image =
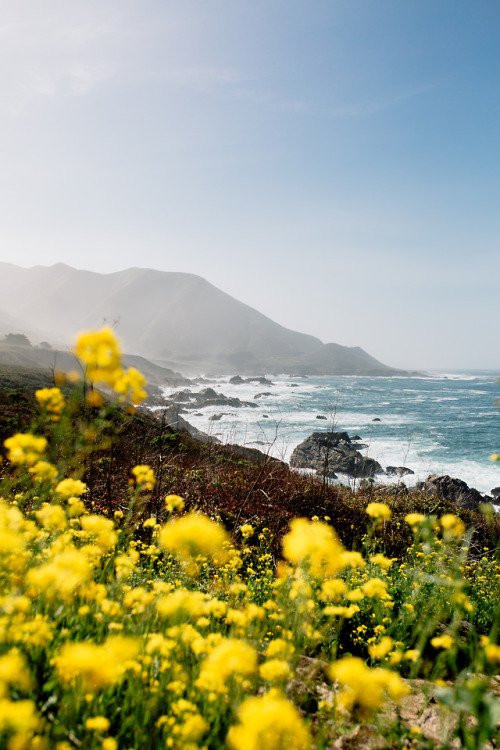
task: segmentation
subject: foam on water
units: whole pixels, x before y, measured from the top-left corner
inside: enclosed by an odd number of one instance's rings
[[[426,378],[314,377],[299,379],[286,376],[268,376],[273,385],[257,383],[230,384],[227,378],[220,378],[189,389],[196,393],[209,386],[219,393],[256,404],[256,408],[208,407],[184,412],[184,417],[199,429],[223,441],[255,447],[287,461],[294,448],[314,431],[343,430],[360,436],[362,443],[369,446],[362,451],[385,466],[408,466],[416,475],[403,478],[407,485],[423,479],[430,473],[444,473],[458,477],[483,492],[500,485],[500,467],[488,459],[491,453],[500,449],[500,412],[494,404],[500,393],[495,373],[442,373]],[[209,418],[221,414],[221,418],[215,421]],[[255,400],[256,394],[270,393]]]

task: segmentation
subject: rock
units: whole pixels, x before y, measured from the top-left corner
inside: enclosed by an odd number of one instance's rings
[[[244,382],[249,383],[257,383],[261,385],[273,386],[272,385],[274,384],[270,380],[263,376],[260,376],[256,377],[251,377],[247,378]]]
[[[389,476],[397,476],[401,477],[407,475],[412,475],[416,472],[406,467],[402,467],[388,466],[386,469],[386,474]]]
[[[326,472],[330,477],[332,473],[339,473],[346,474],[352,477],[372,477],[378,474],[383,474],[384,470],[378,462],[373,459],[365,457],[355,448],[346,432],[314,432],[294,449],[290,461],[291,466],[297,468],[311,468],[322,474]]]
[[[383,421],[381,419],[377,417],[377,418],[372,419],[372,422],[379,422]]]
[[[318,415],[317,414],[316,419],[321,420],[327,420],[327,417],[323,415]]]
[[[233,414],[229,413],[217,413],[219,414],[215,414],[209,417],[209,421],[218,421],[224,417],[227,416],[234,416]]]
[[[202,390],[198,393],[194,393],[189,391],[181,391],[173,394],[170,398],[170,403],[175,404],[180,402],[184,405],[186,409],[198,409],[208,406],[228,406],[233,408],[246,407],[256,408],[258,406],[253,402],[246,402],[242,401],[238,398],[232,397],[226,397],[223,393],[218,393],[212,388],[209,387]]]
[[[250,377],[243,379],[239,374],[230,378],[229,381],[230,384],[238,384],[236,385],[247,383],[258,383],[258,384],[271,386],[274,384],[270,380],[263,376],[258,376]]]
[[[270,396],[273,394],[270,392],[261,392],[263,393],[259,393],[254,396],[254,399],[258,399],[264,397]]]
[[[269,417],[267,414],[263,414],[262,416],[263,418],[268,419]]]
[[[496,499],[500,498],[500,487],[497,487],[490,490],[490,493],[493,498]]]
[[[440,499],[450,501],[462,508],[476,511],[479,505],[484,499],[480,492],[474,488],[470,488],[465,482],[457,478],[453,478],[447,475],[438,475],[432,474],[428,476],[424,482],[420,482],[415,486],[418,490],[427,496],[435,496]]]
[[[350,735],[343,735],[336,740],[333,744],[332,749],[337,750],[382,750],[387,747],[385,739],[375,725],[359,724]]]
[[[246,446],[242,446],[235,444],[229,444],[224,447],[233,454],[236,454],[242,458],[256,464],[260,465],[270,463],[279,465],[283,467],[288,466],[280,460],[255,448],[251,448]]]

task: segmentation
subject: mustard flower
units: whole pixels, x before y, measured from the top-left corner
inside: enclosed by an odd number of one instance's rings
[[[411,526],[413,527],[417,526],[421,524],[426,520],[426,515],[419,513],[411,513],[406,515],[404,520]]]
[[[176,510],[183,511],[185,504],[183,498],[178,495],[170,494],[165,497],[164,501],[166,509],[170,514]]]
[[[67,518],[64,509],[59,505],[53,505],[49,503],[44,503],[35,514],[38,521],[42,526],[50,531],[56,530],[63,531],[67,528]]]
[[[114,524],[112,520],[100,515],[88,515],[80,517],[80,523],[83,530],[95,537],[95,541],[98,546],[104,549],[113,548],[116,544],[118,540],[118,536],[114,528]]]
[[[374,659],[381,659],[385,657],[391,650],[393,648],[394,642],[392,638],[388,636],[384,636],[378,644],[369,645],[368,649],[369,655]]]
[[[465,525],[455,514],[445,514],[440,519],[440,523],[443,530],[445,538],[449,539],[461,537],[465,532]]]
[[[332,527],[322,522],[312,522],[305,518],[292,519],[290,526],[290,532],[283,538],[283,555],[285,559],[296,565],[304,563],[308,564],[311,574],[316,577],[334,576],[344,565],[343,557],[344,549]]]
[[[66,499],[74,496],[78,497],[85,493],[87,488],[86,484],[82,481],[70,478],[66,478],[59,482],[54,490],[62,497]]]
[[[381,520],[388,521],[391,517],[391,511],[387,504],[377,502],[373,502],[369,503],[366,509],[366,513],[371,517],[377,520]]]
[[[257,666],[257,653],[252,647],[243,641],[235,639],[223,639],[210,653],[202,663],[199,676],[195,684],[199,689],[217,693],[225,693],[227,689],[227,682],[233,676],[247,676],[255,673]]]
[[[240,527],[240,531],[241,533],[243,538],[246,539],[250,537],[254,534],[254,530],[252,526],[253,525],[246,523],[248,524],[245,524]]]
[[[453,640],[450,635],[444,634],[444,635],[435,637],[431,639],[431,644],[435,649],[441,648],[445,650],[449,650],[453,644]]]
[[[73,642],[64,644],[58,655],[54,656],[53,663],[60,682],[72,684],[80,680],[84,689],[88,691],[93,691],[105,688],[118,683],[122,680],[131,660],[135,658],[139,650],[139,644],[136,640],[119,636],[111,636],[101,645],[89,642]]]
[[[154,473],[152,469],[147,465],[136,465],[132,470],[138,489],[143,490],[152,490],[154,486],[155,482]]]
[[[204,515],[196,513],[191,513],[181,517],[175,518],[163,526],[159,533],[159,544],[166,552],[174,552],[180,559],[188,561],[199,554],[208,557],[217,565],[224,565],[229,559],[229,555],[225,546],[229,541],[229,537],[224,527]]]
[[[404,683],[398,674],[381,668],[371,669],[366,666],[362,659],[358,657],[345,657],[330,666],[330,676],[340,683],[343,687],[337,699],[338,710],[348,712],[358,709],[362,715],[368,716],[383,703],[386,695],[397,701],[409,692],[409,688]]]
[[[86,720],[85,725],[86,729],[93,731],[104,732],[108,730],[110,726],[110,720],[103,716],[94,716],[96,717],[91,717]]]
[[[37,390],[35,393],[36,398],[41,407],[46,409],[48,413],[52,415],[53,420],[57,421],[65,405],[65,399],[59,388],[56,387],[52,388],[45,388]]]
[[[35,464],[42,458],[47,446],[47,441],[44,437],[21,433],[18,433],[13,436],[8,438],[4,441],[4,445],[7,450],[7,456],[10,462],[14,464],[31,466]]]
[[[288,665],[287,661],[280,659],[270,659],[259,666],[259,674],[262,679],[268,682],[274,682],[283,680],[289,678],[291,673],[289,665]]]
[[[272,690],[263,696],[247,698],[241,705],[238,711],[239,724],[231,727],[227,737],[228,746],[234,750],[309,750],[312,746],[311,738],[306,725],[296,708],[278,690]]]
[[[139,405],[147,396],[147,392],[143,389],[147,382],[144,376],[135,367],[131,367],[126,371],[121,373],[114,382],[113,387],[116,393],[120,394],[120,400],[125,400],[129,398],[133,405]]]
[[[46,461],[40,460],[35,463],[34,465],[29,467],[28,470],[33,476],[36,481],[49,481],[55,479],[57,476],[57,468],[50,463]]]
[[[86,372],[88,379],[92,382],[103,382],[108,385],[113,386],[122,373],[120,368],[121,360],[121,351],[114,331],[108,327],[104,327],[99,330],[84,332],[78,336],[74,348],[74,353],[86,366]]]

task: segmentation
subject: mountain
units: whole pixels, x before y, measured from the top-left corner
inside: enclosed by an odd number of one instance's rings
[[[79,330],[100,327],[104,322],[115,327],[126,351],[146,357],[163,366],[189,373],[208,371],[212,373],[271,373],[343,375],[389,375],[408,374],[382,364],[358,347],[351,348],[333,344],[324,344],[317,338],[287,329],[247,305],[243,304],[196,275],[135,268],[109,274],[101,274],[75,269],[64,264],[26,268],[0,262],[0,291],[2,308],[23,326],[22,332],[42,331],[45,339],[60,346],[69,344]],[[7,324],[0,311],[0,331],[5,330]]]

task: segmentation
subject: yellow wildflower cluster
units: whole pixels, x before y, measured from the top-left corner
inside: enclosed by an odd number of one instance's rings
[[[98,330],[85,332],[79,335],[75,343],[74,352],[86,367],[86,376],[91,383],[103,383],[113,388],[122,401],[129,400],[134,404],[139,404],[148,396],[144,388],[147,383],[143,375],[136,368],[131,367],[124,371],[122,367],[122,358],[120,346],[113,330],[106,326]]]
[[[59,388],[55,387],[53,388],[44,388],[36,391],[35,395],[39,404],[49,413],[54,421],[58,421],[65,406],[65,399]]]

